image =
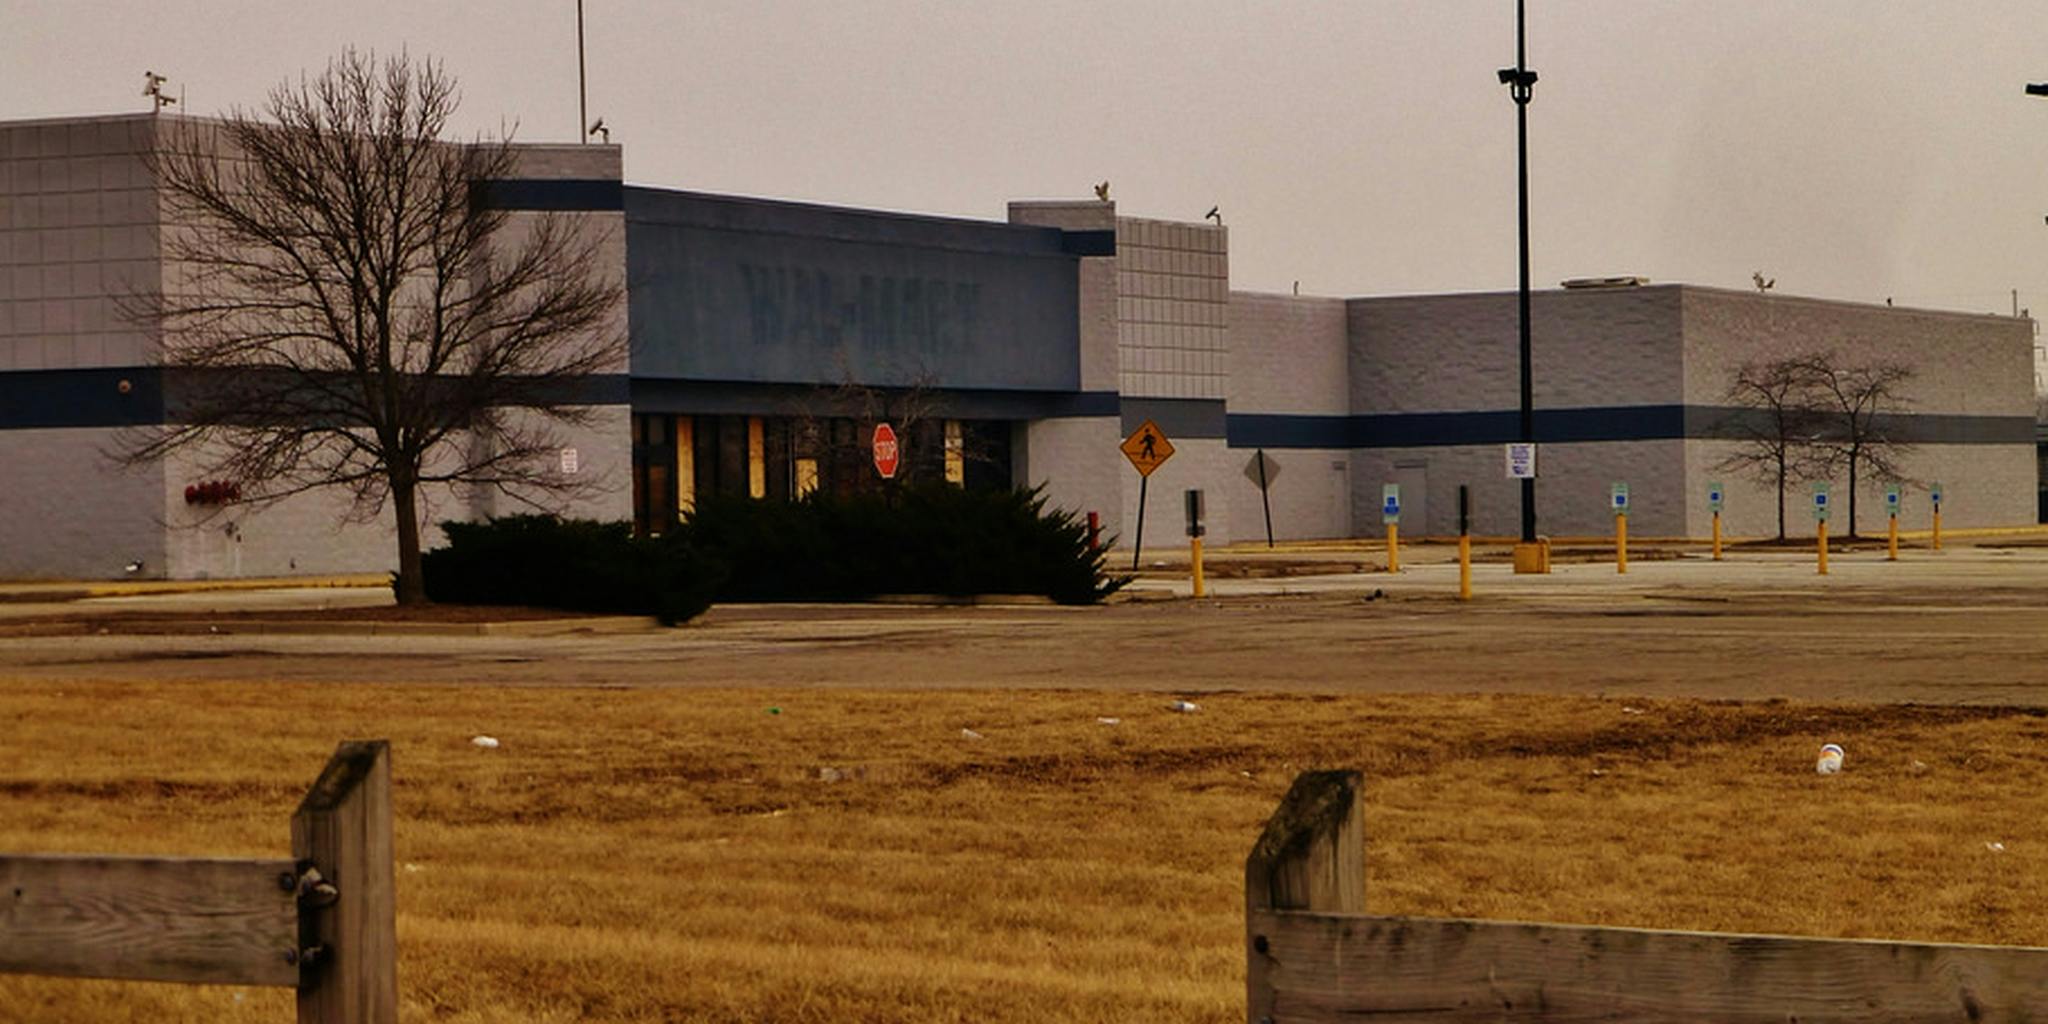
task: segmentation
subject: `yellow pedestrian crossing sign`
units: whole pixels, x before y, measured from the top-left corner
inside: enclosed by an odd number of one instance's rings
[[[1147,477],[1174,454],[1175,448],[1154,422],[1148,419],[1120,445],[1120,449],[1126,456],[1142,477]]]

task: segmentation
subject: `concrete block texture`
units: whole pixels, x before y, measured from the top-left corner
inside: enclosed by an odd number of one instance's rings
[[[1084,517],[1091,511],[1098,512],[1105,539],[1126,533],[1124,488],[1136,486],[1136,475],[1117,447],[1123,438],[1118,417],[1111,416],[1045,419],[1018,423],[1011,443],[1014,481],[1021,486],[1044,486],[1048,507],[1066,509]]]
[[[2027,525],[2036,521],[2036,453],[2027,445],[1926,445],[1915,448],[1902,459],[1900,529],[1908,531],[1927,530],[1933,525],[1929,488],[1938,482],[1944,490],[1943,529],[1965,529]],[[1711,482],[1722,482],[1726,492],[1722,521],[1724,537],[1775,537],[1778,531],[1778,490],[1774,482],[1730,471],[1723,462],[1736,446],[1729,441],[1693,441],[1687,445],[1687,534],[1696,538],[1710,536],[1712,515],[1706,495]],[[1856,529],[1863,536],[1883,537],[1888,526],[1884,500],[1887,481],[1866,476],[1858,481],[1856,492]],[[1815,536],[1811,479],[1793,478],[1785,488],[1785,528],[1788,537]],[[1831,510],[1829,524],[1830,536],[1844,536],[1850,531],[1848,481],[1845,470],[1829,477]]]
[[[622,179],[622,148],[612,144],[596,144],[521,143],[515,147],[512,177],[516,179],[595,180],[618,181]]]
[[[1187,489],[1202,489],[1205,494],[1207,542],[1213,544],[1233,543],[1240,539],[1235,525],[1238,521],[1230,496],[1232,488],[1231,474],[1242,465],[1233,466],[1235,453],[1220,438],[1204,439],[1175,439],[1175,455],[1152,473],[1144,490],[1146,509],[1144,543],[1146,552],[1166,547],[1186,548],[1188,539],[1185,528],[1184,495]],[[1128,560],[1135,537],[1140,490],[1138,473],[1125,460],[1124,517],[1125,529],[1120,549]]]
[[[392,507],[360,508],[346,489],[326,488],[263,504],[196,505],[185,502],[184,487],[208,479],[205,453],[190,451],[166,461],[160,501],[166,552],[163,575],[176,579],[194,579],[388,571],[397,568],[396,531]],[[429,549],[443,542],[440,522],[549,511],[570,517],[614,521],[631,518],[631,458],[627,406],[595,407],[589,424],[549,428],[559,443],[543,461],[551,476],[576,488],[563,494],[535,491],[516,496],[490,490],[432,485],[422,490],[420,510],[423,545]],[[563,475],[564,451],[573,450],[574,475]]]
[[[1519,408],[1519,311],[1515,293],[1349,299],[1351,400],[1354,411],[1379,413],[1514,410]],[[1531,297],[1532,398],[1537,409],[1676,404],[1681,401],[1683,376],[1679,327],[1680,290],[1676,285],[1606,290],[1537,292]]]
[[[1202,399],[1225,399],[1230,372],[1230,341],[1227,231],[1221,226],[1121,217],[1117,221],[1120,392],[1133,396]]]
[[[1119,390],[1118,271],[1121,256],[1082,257],[1078,272],[1080,390],[1087,392],[1108,392]],[[1094,231],[1115,230],[1117,223],[1115,203],[1099,201],[1015,201],[1008,205],[1008,221],[1013,224],[1055,227],[1071,231]]]
[[[1231,412],[1345,415],[1351,412],[1346,302],[1340,299],[1231,292],[1230,297],[1230,373],[1226,397]]]
[[[155,289],[161,278],[158,262],[158,206],[142,156],[154,136],[145,116],[83,119],[60,124],[26,122],[0,126],[0,368],[21,370],[136,365],[147,350],[146,335],[128,322],[120,307],[125,298]]]
[[[1114,230],[1118,221],[1115,202],[1111,201],[1085,200],[1018,200],[1009,202],[1007,209],[1008,223],[1060,228],[1075,231]]]
[[[1280,468],[1277,476],[1269,478],[1269,498],[1273,537],[1277,542],[1352,537],[1353,495],[1350,452],[1342,449],[1289,449],[1267,450],[1268,457]],[[1229,504],[1230,543],[1262,544],[1266,536],[1266,512],[1257,483],[1245,472],[1252,462],[1254,449],[1231,448],[1228,461],[1235,466],[1235,473],[1217,482]]]
[[[1630,530],[1642,536],[1685,536],[1684,441],[1672,440],[1546,444],[1540,448],[1537,488],[1537,528],[1539,535],[1558,537],[1604,537],[1614,531],[1609,499],[1611,483],[1626,482],[1631,492]],[[1403,536],[1456,536],[1458,486],[1469,486],[1473,533],[1488,536],[1520,536],[1520,482],[1506,476],[1505,455],[1500,444],[1359,450],[1353,453],[1354,529],[1359,535],[1372,536],[1382,531],[1381,500],[1383,484],[1401,485]]]
[[[114,448],[116,433],[108,429],[31,429],[0,432],[0,499],[0,579],[103,579],[127,577],[126,564],[142,562],[141,577],[164,576],[167,563],[164,493],[166,470],[160,465],[126,471],[116,468],[105,454]]]
[[[2035,410],[2032,370],[2033,323],[2028,319],[1895,308],[1797,297],[1690,287],[1683,289],[1685,402],[1703,405],[1721,405],[1740,365],[1815,352],[1833,352],[1843,364],[1884,361],[1908,366],[1915,375],[1908,385],[1912,413],[2033,417]]]

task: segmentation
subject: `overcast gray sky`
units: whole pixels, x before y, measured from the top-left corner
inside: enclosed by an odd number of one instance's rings
[[[1195,220],[1217,203],[1232,231],[1232,275],[1237,288],[1344,295],[1512,288],[1515,282],[1514,109],[1493,71],[1513,63],[1513,0],[1366,0],[1282,3],[1211,0],[585,0],[589,106],[614,126],[631,182],[998,220],[1008,198],[1081,197],[1106,177],[1123,213]],[[1760,269],[1787,293],[1987,312],[2048,304],[2048,99],[2024,97],[2023,83],[2048,80],[2048,12],[2038,0],[1529,0],[1529,64],[1542,75],[1530,113],[1534,281],[1613,273],[1740,288]],[[577,137],[575,1],[0,0],[0,119],[138,111],[143,69],[167,74],[195,114],[259,103],[268,86],[321,64],[345,43],[438,57],[464,82],[466,129],[514,121],[524,141]]]

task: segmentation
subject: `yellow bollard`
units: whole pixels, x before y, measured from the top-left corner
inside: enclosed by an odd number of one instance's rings
[[[1888,561],[1898,561],[1898,531],[1897,516],[1894,514],[1889,516],[1888,539]]]
[[[1190,538],[1192,566],[1192,583],[1193,597],[1200,598],[1205,596],[1203,565],[1203,546],[1201,537]]]
[[[1398,548],[1398,523],[1388,522],[1387,527],[1388,573],[1399,573]]]
[[[1717,510],[1712,517],[1712,560],[1717,561],[1722,560],[1721,515]]]
[[[1469,534],[1461,534],[1459,541],[1459,600],[1469,600],[1471,596],[1471,552]]]
[[[1938,551],[1942,549],[1941,534],[1941,515],[1937,504],[1933,512],[1932,527],[1932,549]]]
[[[1818,575],[1828,575],[1828,557],[1827,526],[1825,520],[1819,520],[1817,524],[1818,550]]]
[[[1627,573],[1627,539],[1626,514],[1619,514],[1615,516],[1616,526],[1617,574],[1623,574]]]

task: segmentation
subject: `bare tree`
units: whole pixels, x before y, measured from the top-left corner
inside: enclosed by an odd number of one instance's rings
[[[1811,441],[1820,419],[1817,410],[1819,395],[1812,357],[1802,356],[1742,364],[1727,389],[1726,401],[1740,411],[1723,422],[1723,431],[1737,439],[1737,449],[1718,464],[1719,468],[1745,473],[1760,483],[1776,488],[1778,539],[1786,539],[1786,491],[1789,482],[1808,478],[1820,465]]]
[[[902,455],[894,486],[921,484],[933,469],[943,474],[949,456],[963,464],[996,464],[1000,459],[979,438],[963,428],[956,436],[947,436],[947,402],[938,387],[936,375],[927,371],[915,372],[907,385],[887,389],[859,383],[849,367],[841,366],[840,383],[821,387],[791,408],[797,447],[825,461],[842,479],[870,473],[872,425],[887,421],[900,437]],[[836,428],[849,422],[855,428],[852,434]]]
[[[437,63],[343,52],[318,77],[280,85],[257,112],[237,111],[222,121],[172,121],[150,164],[167,202],[164,287],[128,302],[130,314],[157,332],[173,395],[164,426],[127,435],[118,455],[132,465],[186,452],[207,475],[235,482],[250,501],[271,502],[309,491],[338,488],[353,496],[348,518],[367,522],[389,506],[397,524],[399,602],[424,603],[420,558],[423,488],[493,489],[540,509],[590,484],[558,471],[559,427],[587,423],[593,411],[577,394],[590,375],[623,370],[619,274],[603,263],[606,238],[557,214],[511,214],[484,199],[487,183],[513,176],[516,157],[509,137],[456,142],[441,138],[459,102],[457,87]]]
[[[1888,411],[1910,403],[1903,390],[1915,374],[1911,367],[1888,360],[1846,365],[1836,353],[1824,352],[1804,357],[1806,375],[1811,379],[1814,395],[1819,399],[1814,412],[1819,429],[1814,443],[1825,469],[1845,468],[1849,481],[1849,537],[1857,537],[1857,498],[1859,477],[1868,475],[1882,481],[1903,480],[1898,461],[1915,446],[1898,436]]]

